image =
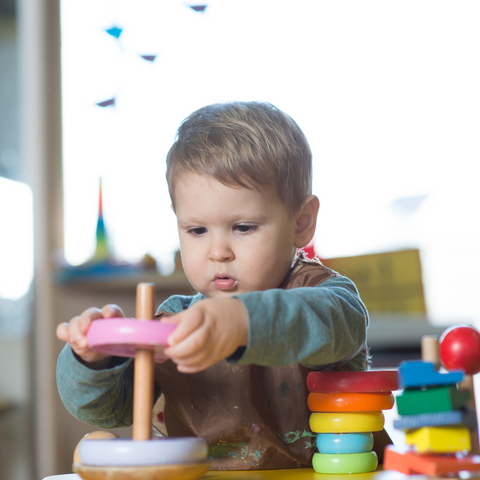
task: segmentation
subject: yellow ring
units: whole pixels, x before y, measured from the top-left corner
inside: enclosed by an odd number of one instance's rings
[[[385,419],[382,411],[376,412],[357,412],[347,413],[343,412],[325,413],[312,413],[309,422],[311,431],[317,433],[342,433],[365,432],[371,432],[383,430]]]

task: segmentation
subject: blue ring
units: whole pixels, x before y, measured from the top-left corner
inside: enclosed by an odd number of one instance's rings
[[[320,453],[331,454],[358,453],[364,453],[372,450],[374,441],[373,436],[371,432],[362,432],[360,433],[346,433],[342,434],[332,433],[321,433],[317,435],[317,448]]]

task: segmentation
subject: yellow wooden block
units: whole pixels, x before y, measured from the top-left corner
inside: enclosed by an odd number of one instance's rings
[[[414,445],[418,453],[449,453],[470,451],[471,447],[469,429],[463,426],[437,426],[435,427],[424,427],[417,429],[407,431],[405,441],[408,445]]]

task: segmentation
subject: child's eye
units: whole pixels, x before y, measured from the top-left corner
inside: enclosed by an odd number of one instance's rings
[[[249,234],[254,232],[258,227],[255,225],[248,225],[238,224],[240,225],[235,225],[234,229],[240,233],[243,234]]]
[[[186,231],[188,233],[194,236],[200,236],[204,235],[207,231],[207,229],[203,227],[195,227],[197,228],[192,228]]]

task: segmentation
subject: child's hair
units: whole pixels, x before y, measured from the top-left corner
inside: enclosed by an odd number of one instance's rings
[[[234,102],[209,105],[196,111],[183,121],[178,130],[176,139],[167,156],[167,180],[172,203],[175,209],[174,194],[175,183],[183,174],[192,173],[212,175],[218,181],[227,186],[251,188],[273,188],[291,214],[295,212],[300,206],[305,197],[311,193],[312,155],[307,139],[295,121],[289,116],[269,103],[251,102]]]

